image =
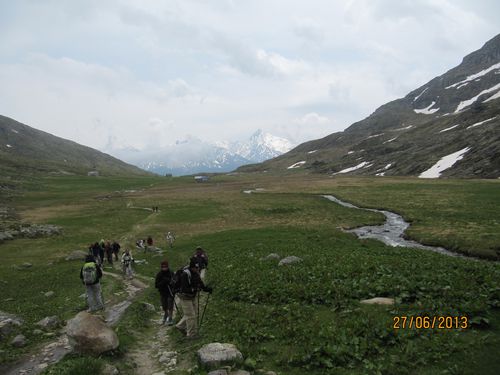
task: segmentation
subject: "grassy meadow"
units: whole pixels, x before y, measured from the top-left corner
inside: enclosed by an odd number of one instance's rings
[[[500,250],[500,182],[484,180],[424,180],[404,178],[330,178],[322,176],[270,176],[262,175],[215,176],[209,183],[197,184],[190,178],[130,178],[51,177],[24,186],[11,203],[23,221],[60,225],[63,229],[63,235],[47,238],[14,240],[0,244],[0,286],[1,310],[21,316],[27,322],[21,330],[28,339],[28,346],[20,350],[11,348],[7,340],[0,341],[0,363],[7,363],[33,350],[51,337],[33,335],[34,323],[50,314],[67,320],[86,305],[79,295],[85,291],[78,278],[81,261],[64,261],[65,255],[102,238],[119,240],[123,246],[132,248],[137,259],[146,259],[148,264],[136,265],[136,272],[152,278],[159,269],[160,256],[135,252],[134,240],[152,235],[159,247],[166,248],[164,235],[168,229],[178,236],[173,250],[167,250],[166,256],[174,269],[183,265],[198,244],[206,249],[210,257],[209,284],[214,287],[199,341],[185,343],[177,332],[172,332],[172,344],[185,362],[195,364],[194,351],[204,343],[216,341],[231,342],[237,345],[246,359],[244,366],[250,370],[262,368],[284,374],[495,374],[500,371],[500,268],[497,261]],[[402,214],[412,225],[407,233],[412,239],[488,259],[478,261],[449,257],[422,250],[389,247],[375,240],[359,240],[341,229],[381,223],[385,220],[381,214],[342,207],[323,198],[320,194],[331,194],[362,207],[382,208]],[[97,369],[107,362],[113,363],[124,373],[134,373],[133,366],[125,360],[127,351],[155,331],[139,301],[160,304],[156,291],[149,287],[129,310],[117,329],[121,342],[120,351],[96,360],[72,355],[46,372],[52,374],[71,374],[84,363]],[[467,329],[393,329],[394,316],[467,316],[471,327]],[[279,267],[276,260],[260,260],[273,251],[281,256],[296,255],[304,262],[286,267]],[[359,300],[376,297],[395,297],[396,305],[389,307],[360,305]],[[108,276],[103,282],[105,298],[119,298],[120,283]],[[161,212],[155,213],[145,209],[158,205]],[[19,269],[25,261],[34,264],[31,268]],[[52,289],[56,295],[48,299],[43,294]],[[243,190],[264,189],[247,195]]]

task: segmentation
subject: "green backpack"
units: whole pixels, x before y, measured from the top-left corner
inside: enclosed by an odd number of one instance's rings
[[[96,264],[93,262],[89,262],[84,264],[82,273],[83,275],[83,283],[86,285],[92,285],[96,283],[97,281],[97,271]]]

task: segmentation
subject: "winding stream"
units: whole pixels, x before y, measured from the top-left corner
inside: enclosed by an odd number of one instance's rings
[[[442,254],[455,257],[466,257],[462,255],[445,249],[441,247],[428,246],[412,240],[407,240],[403,237],[405,230],[411,225],[404,220],[402,216],[389,211],[365,208],[358,207],[349,203],[343,201],[331,195],[323,195],[323,197],[342,206],[350,208],[382,213],[386,217],[386,221],[383,225],[371,226],[364,226],[349,230],[344,230],[347,232],[356,234],[358,238],[363,239],[371,238],[376,239],[392,247],[404,247],[415,248],[433,251]]]

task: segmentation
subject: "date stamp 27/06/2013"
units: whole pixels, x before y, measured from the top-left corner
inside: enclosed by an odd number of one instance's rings
[[[397,330],[402,329],[436,329],[440,330],[461,329],[465,329],[469,328],[469,321],[467,316],[394,316],[393,321],[392,328]]]

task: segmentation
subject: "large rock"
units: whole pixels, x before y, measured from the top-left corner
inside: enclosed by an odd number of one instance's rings
[[[60,325],[60,321],[58,317],[56,316],[49,316],[51,317],[46,317],[35,324],[45,329],[52,329],[56,328]]]
[[[294,256],[289,256],[287,257],[282,259],[278,264],[280,266],[288,265],[302,262],[302,258],[301,258]]]
[[[105,324],[102,319],[86,312],[81,312],[68,322],[66,332],[70,343],[74,351],[87,354],[96,355],[118,348],[119,344],[119,340],[115,332]]]
[[[81,250],[76,250],[72,252],[65,258],[67,261],[76,260],[81,260],[81,261],[85,260],[85,259],[88,254],[89,253]]]
[[[394,305],[394,301],[395,302],[393,298],[379,297],[375,297],[375,298],[363,300],[359,301],[363,304],[369,304],[388,305]]]
[[[243,357],[240,351],[236,347],[235,345],[226,343],[211,343],[205,345],[197,351],[198,358],[201,365],[208,368],[217,368],[223,365],[232,365],[241,361],[242,361]]]
[[[18,327],[22,325],[24,321],[20,318],[14,315],[0,311],[0,337],[2,336],[6,336],[12,333],[16,327]]]

